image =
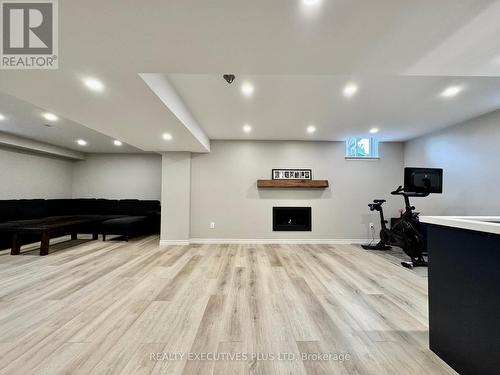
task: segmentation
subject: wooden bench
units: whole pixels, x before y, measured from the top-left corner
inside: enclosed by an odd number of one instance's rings
[[[12,228],[13,235],[11,251],[11,255],[16,255],[20,254],[21,244],[21,236],[26,235],[41,235],[40,256],[49,255],[50,239],[67,235],[71,235],[72,240],[76,239],[78,233],[81,228],[86,228],[85,234],[91,232],[93,241],[98,239],[98,228],[101,220],[94,218],[66,218],[59,221],[53,221],[45,223],[30,224],[22,225]]]

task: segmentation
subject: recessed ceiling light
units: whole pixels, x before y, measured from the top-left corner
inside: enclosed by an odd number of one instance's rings
[[[379,128],[375,127],[372,128],[368,131],[372,134],[375,134],[379,132]]]
[[[453,97],[460,93],[463,89],[461,86],[448,86],[441,94],[441,96],[447,98]]]
[[[319,4],[322,1],[320,0],[302,0],[302,2],[304,5],[311,6]]]
[[[86,87],[93,91],[100,92],[104,90],[104,84],[100,81],[94,78],[89,78],[91,77],[83,79],[83,81]]]
[[[0,113],[0,121],[4,121],[6,118],[3,114]]]
[[[246,82],[242,84],[241,89],[242,94],[247,97],[251,97],[253,95],[254,91],[254,87],[251,83],[247,82]]]
[[[164,133],[162,137],[163,137],[164,140],[168,141],[172,140],[173,137],[172,136],[170,133]]]
[[[246,133],[250,133],[252,131],[252,127],[248,124],[245,124],[243,127],[243,131]]]
[[[43,116],[46,120],[54,122],[58,120],[58,118],[55,114],[49,113],[44,113]]]
[[[306,130],[307,130],[308,133],[311,134],[315,132],[316,131],[316,127],[312,125],[309,125]]]
[[[87,145],[87,141],[83,140],[84,139],[79,139],[78,141],[77,139],[77,144],[81,146],[85,146]]]
[[[343,90],[343,95],[346,97],[351,97],[355,95],[357,93],[358,89],[358,85],[354,83],[350,83],[346,85]]]
[[[113,143],[114,145],[120,147],[118,146],[122,146],[122,142],[118,140],[114,140]]]

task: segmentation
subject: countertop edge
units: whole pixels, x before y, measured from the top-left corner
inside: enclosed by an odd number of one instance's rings
[[[489,220],[500,222],[500,216],[421,216],[419,220],[423,223],[457,228],[488,233],[500,234],[500,223],[490,223]]]

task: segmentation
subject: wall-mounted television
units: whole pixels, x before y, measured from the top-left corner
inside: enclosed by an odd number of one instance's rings
[[[404,170],[404,190],[407,192],[425,192],[428,188],[430,193],[442,193],[443,185],[443,169],[435,168],[407,167]]]

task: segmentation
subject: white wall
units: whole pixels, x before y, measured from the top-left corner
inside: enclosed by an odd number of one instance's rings
[[[191,153],[187,152],[167,152],[162,155],[162,200],[161,235],[160,237],[163,244],[174,244],[189,243],[190,235],[190,196],[191,174]]]
[[[388,193],[402,183],[403,143],[385,143],[380,145],[381,160],[345,160],[344,142],[232,141],[212,141],[210,154],[192,154],[191,175],[191,238],[237,239],[365,239],[370,237],[368,222],[378,223],[378,215],[369,212],[367,204],[375,198],[388,198],[387,216],[394,216],[398,208],[403,206],[402,200],[392,196]],[[272,168],[312,168],[314,179],[328,179],[331,186],[325,190],[313,190],[257,189],[256,180],[260,178],[270,178]],[[272,206],[300,206],[312,206],[313,232],[272,232]],[[216,223],[215,229],[208,228],[211,221]]]
[[[154,154],[89,154],[84,161],[73,161],[37,153],[31,153],[16,149],[0,147],[0,199],[61,198],[97,198],[120,199],[134,198],[139,199],[161,199],[161,156]]]
[[[19,199],[24,198],[28,199],[39,198],[70,198],[72,194],[72,162],[68,160],[55,158],[48,156],[27,153],[17,150],[0,148],[0,199]]]
[[[74,163],[73,174],[72,194],[73,198],[91,198],[124,199],[130,198],[141,199],[152,199],[161,200],[161,156],[153,154],[89,154],[84,161],[78,161]]]
[[[426,215],[498,215],[500,211],[500,200],[498,196],[500,181],[500,110],[435,133],[405,143],[405,166],[444,168],[444,188],[442,196],[437,194],[414,202],[420,212]]]

